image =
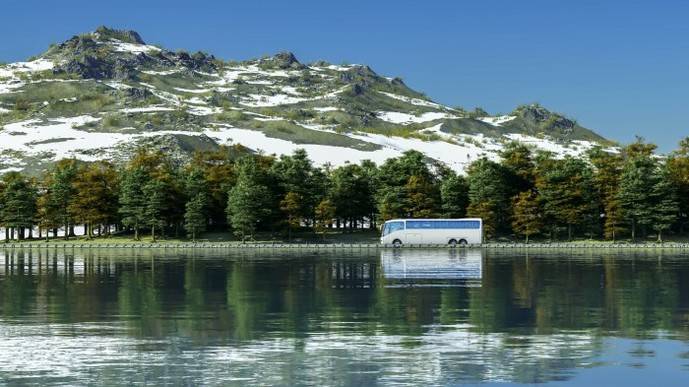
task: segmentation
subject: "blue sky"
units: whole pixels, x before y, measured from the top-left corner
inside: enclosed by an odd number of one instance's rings
[[[680,138],[689,135],[689,1],[590,1],[500,0],[452,1],[242,1],[93,1],[50,2],[33,0],[3,0],[0,22],[0,61],[16,61],[41,52],[51,43],[64,40],[75,34],[93,30],[99,25],[138,30],[147,42],[159,44],[171,49],[204,50],[224,59],[246,59],[285,50],[293,51],[302,62],[324,59],[336,63],[363,63],[384,75],[402,77],[408,85],[445,104],[470,108],[481,106],[493,113],[511,111],[517,104],[538,102],[553,110],[562,112],[613,140],[629,142],[638,134],[655,143],[664,151],[673,150]]]

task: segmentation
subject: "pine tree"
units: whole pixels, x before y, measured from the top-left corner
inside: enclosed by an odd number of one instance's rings
[[[33,227],[36,214],[36,205],[37,193],[35,188],[19,172],[9,172],[4,175],[2,180],[4,187],[1,200],[2,204],[0,211],[0,219],[3,225],[7,228],[17,230],[19,239],[24,239],[24,229]]]
[[[653,202],[652,193],[654,184],[655,168],[655,162],[648,156],[636,156],[626,161],[620,179],[620,186],[617,198],[619,202],[619,207],[623,214],[624,218],[628,220],[631,226],[631,234],[632,240],[636,240],[637,230],[639,225],[645,226],[651,224],[653,220]]]
[[[40,183],[39,194],[37,200],[37,208],[38,224],[39,228],[46,230],[45,235],[46,241],[48,241],[50,236],[49,231],[51,229],[55,233],[58,228],[62,226],[61,220],[59,217],[59,209],[54,204],[54,199],[50,187],[53,185],[51,173],[45,173]]]
[[[542,211],[537,194],[534,191],[530,190],[521,193],[514,197],[513,202],[513,208],[512,227],[515,233],[525,237],[525,243],[529,243],[530,236],[541,232],[543,225],[541,216]]]
[[[146,200],[144,211],[144,218],[147,224],[151,229],[151,238],[154,243],[156,240],[156,228],[164,228],[166,224],[165,217],[165,211],[167,207],[166,199],[167,199],[166,193],[168,188],[165,182],[155,179],[150,179],[144,186],[142,192]]]
[[[528,146],[519,142],[513,141],[506,144],[500,152],[501,163],[505,168],[506,172],[506,178],[511,191],[515,194],[529,190],[534,187],[534,179],[535,167],[531,151]]]
[[[121,216],[122,223],[126,226],[133,228],[135,240],[139,240],[139,232],[140,228],[146,225],[147,221],[145,212],[146,206],[146,198],[143,191],[143,188],[149,178],[141,167],[138,167],[124,171],[120,189],[119,202],[119,212]]]
[[[440,207],[440,190],[438,181],[422,153],[415,151],[407,151],[401,157],[387,160],[380,168],[377,179],[378,189],[376,196],[378,207],[378,211],[383,219],[388,219],[398,217],[409,217],[422,214],[437,213]]]
[[[70,231],[73,221],[69,209],[76,191],[74,187],[74,181],[76,177],[77,167],[77,161],[74,159],[64,159],[56,162],[49,174],[46,180],[46,196],[42,201],[42,222],[56,229],[61,225],[64,229],[64,238],[68,239],[70,235]]]
[[[195,167],[190,169],[187,173],[185,181],[185,193],[189,198],[193,198],[200,194],[207,195],[207,183],[206,183],[203,171],[199,167]]]
[[[584,161],[570,157],[564,159],[552,161],[550,168],[537,181],[537,188],[543,200],[543,207],[545,215],[549,217],[558,225],[566,225],[569,241],[572,237],[573,226],[586,226],[591,227],[597,213],[597,200],[593,187],[591,170]]]
[[[308,221],[314,218],[315,205],[325,196],[325,177],[322,171],[314,167],[305,150],[303,149],[296,149],[292,155],[283,155],[272,165],[271,172],[277,179],[282,190],[281,196],[289,192],[293,192],[301,197],[299,213],[299,217]]]
[[[192,169],[198,169],[202,171],[205,182],[208,195],[208,214],[211,224],[216,225],[224,225],[227,220],[225,214],[225,210],[227,203],[227,194],[236,181],[236,171],[234,161],[238,155],[245,152],[240,145],[230,146],[221,145],[216,151],[199,151],[195,153],[192,162]]]
[[[661,173],[657,178],[652,190],[653,210],[652,228],[657,232],[657,238],[658,242],[662,242],[662,233],[670,228],[674,224],[678,217],[679,209],[679,205],[675,189],[671,182],[670,177],[667,173]]]
[[[236,236],[243,241],[254,236],[257,229],[258,224],[270,214],[271,203],[271,193],[267,186],[262,185],[259,166],[253,158],[245,158],[240,161],[239,170],[239,174],[236,185],[231,189],[228,198],[227,210],[228,220]]]
[[[300,211],[303,207],[302,203],[303,199],[298,193],[292,192],[288,192],[280,203],[280,207],[286,216],[287,217],[286,221],[288,232],[288,240],[291,241],[292,231],[293,228],[297,228],[301,225],[300,218]]]
[[[406,201],[406,193],[403,187],[388,186],[380,188],[377,194],[378,198],[378,204],[377,202],[378,211],[382,220],[385,221],[396,218],[406,217],[407,213],[405,199]]]
[[[671,153],[666,162],[668,177],[676,190],[677,194],[679,209],[679,216],[678,221],[679,227],[679,231],[683,232],[689,224],[689,137],[680,140],[679,149]]]
[[[203,171],[197,167],[193,167],[187,171],[184,186],[184,192],[187,198],[187,203],[194,201],[196,202],[191,206],[195,212],[197,210],[196,206],[200,203],[203,203],[203,207],[200,211],[205,223],[202,227],[196,226],[198,230],[206,231],[207,223],[209,196],[207,186]],[[186,226],[188,223],[189,206],[185,206],[185,227],[190,234],[191,232]],[[199,218],[197,214],[193,214],[194,219],[196,222]]]
[[[379,171],[377,165],[373,162],[369,160],[363,160],[360,165],[361,168],[362,178],[366,188],[365,193],[365,200],[362,211],[365,212],[365,216],[369,219],[369,227],[374,230],[377,226],[377,204],[375,196],[380,186],[379,177]]]
[[[373,188],[371,178],[366,172],[364,168],[358,165],[350,164],[334,169],[330,175],[327,196],[336,210],[336,215],[338,222],[342,220],[348,221],[351,227],[356,222],[365,218],[371,218],[371,214],[375,211],[375,206],[372,198]]]
[[[486,235],[490,237],[500,230],[507,229],[508,223],[510,204],[510,200],[508,193],[510,190],[506,183],[504,167],[499,164],[484,158],[476,161],[469,166],[467,180],[469,187],[468,193],[469,201],[469,205],[467,209],[467,215],[473,217],[479,217],[483,219],[484,230],[486,228]]]
[[[451,218],[460,218],[466,216],[466,211],[469,201],[468,192],[469,188],[465,178],[453,173],[445,177],[440,186],[441,202],[442,212],[443,216]]]
[[[140,188],[142,190],[145,183],[152,179],[160,181],[164,183],[166,188],[165,193],[165,200],[166,204],[164,213],[165,223],[170,225],[174,225],[176,236],[184,221],[185,205],[188,199],[193,196],[188,193],[187,181],[190,173],[185,173],[170,156],[160,150],[152,150],[144,147],[139,149],[134,156],[129,162],[124,174],[128,171],[138,169],[142,171],[145,179]],[[145,217],[143,217],[143,223],[140,223],[140,227],[149,227]],[[193,164],[190,169],[195,169]],[[163,227],[160,231],[164,231]]]
[[[644,158],[648,158],[652,157],[653,153],[657,147],[655,144],[645,142],[644,138],[637,135],[634,142],[626,146],[622,151],[623,154],[626,159]]]
[[[205,209],[207,205],[207,200],[205,194],[199,193],[186,203],[184,216],[185,222],[185,228],[192,241],[195,241],[198,234],[205,231],[207,220],[205,214]]]
[[[483,225],[484,238],[489,239],[496,235],[497,215],[498,214],[497,205],[493,200],[484,200],[483,201],[471,202],[467,209],[468,216],[482,219]]]
[[[316,222],[316,232],[320,234],[324,237],[328,226],[332,224],[332,222],[336,215],[336,208],[329,199],[323,199],[318,205],[315,210]]]
[[[604,225],[604,237],[613,241],[615,241],[617,236],[622,232],[626,230],[622,223],[623,217],[619,201],[616,196],[615,196],[608,199],[605,204],[604,211],[605,216]]]
[[[431,218],[437,215],[439,188],[422,175],[411,175],[404,188],[406,192],[407,213],[414,218]]]
[[[554,152],[540,150],[536,152],[534,159],[535,167],[535,188],[542,200],[542,207],[545,207],[546,202],[543,198],[541,190],[547,183],[546,177],[549,171],[554,168],[557,161],[554,156]],[[547,233],[551,242],[554,238],[558,230],[557,220],[549,213],[544,210],[542,218],[543,224],[543,234]]]
[[[38,227],[43,230],[45,230],[45,238],[47,242],[50,236],[49,231],[56,229],[61,226],[57,219],[57,215],[55,209],[50,206],[50,194],[44,187],[42,191],[38,196],[37,201],[37,207]]]
[[[77,175],[73,182],[74,193],[68,209],[71,218],[75,221],[83,223],[87,226],[86,234],[89,239],[93,236],[93,227],[98,226],[108,226],[114,222],[117,212],[117,174],[112,165],[104,160],[92,163],[80,165],[77,170]]]
[[[624,230],[622,213],[620,210],[618,196],[623,159],[620,154],[608,152],[599,147],[596,147],[588,152],[588,157],[595,169],[593,176],[593,183],[597,194],[600,199],[599,210],[603,215],[604,238],[615,240],[617,236]]]

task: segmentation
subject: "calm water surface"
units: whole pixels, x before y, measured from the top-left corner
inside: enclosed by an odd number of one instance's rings
[[[19,385],[443,385],[487,383],[581,385],[689,385],[689,256],[675,253],[554,252],[411,250],[359,253],[190,251],[183,253],[154,250],[93,250],[76,251],[0,251],[0,384]]]

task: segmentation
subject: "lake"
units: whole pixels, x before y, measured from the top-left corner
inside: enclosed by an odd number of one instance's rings
[[[689,255],[677,252],[612,251],[432,250],[409,250],[310,252],[303,251],[114,249],[108,250],[34,250],[0,251],[0,384],[13,385],[324,385],[443,385],[487,383],[577,385],[686,385],[689,381]]]

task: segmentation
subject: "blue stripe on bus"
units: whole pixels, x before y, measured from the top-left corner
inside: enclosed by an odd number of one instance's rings
[[[472,220],[435,220],[429,221],[415,220],[406,221],[406,228],[409,229],[480,229],[480,222]]]

